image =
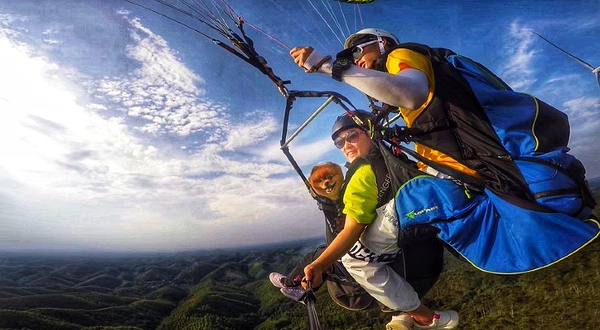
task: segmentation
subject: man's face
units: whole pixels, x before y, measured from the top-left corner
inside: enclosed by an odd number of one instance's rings
[[[358,66],[363,68],[372,69],[376,60],[382,55],[380,51],[378,42],[362,47],[362,52],[359,58],[355,58],[354,63]],[[385,47],[386,42],[385,39],[383,42]],[[357,54],[358,52],[356,49],[355,51]]]
[[[337,143],[341,146],[341,150],[346,158],[351,164],[356,158],[368,156],[371,146],[371,140],[368,136],[366,132],[358,128],[349,128],[341,132],[336,139]]]

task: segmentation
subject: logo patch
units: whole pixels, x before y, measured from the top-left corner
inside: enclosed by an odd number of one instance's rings
[[[438,209],[438,206],[434,206],[427,208],[417,211],[412,211],[406,214],[406,216],[412,220],[416,217],[426,213],[434,211]]]

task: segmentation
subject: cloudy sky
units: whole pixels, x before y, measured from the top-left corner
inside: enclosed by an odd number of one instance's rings
[[[266,76],[193,31],[124,1],[76,0],[0,0],[0,199],[0,249],[90,249],[116,251],[181,250],[249,245],[318,236],[323,234],[323,218],[295,172],[278,148],[285,100]],[[324,76],[303,74],[287,54],[289,46],[312,45],[321,52],[333,54],[340,48],[343,36],[363,27],[379,27],[396,33],[400,40],[450,48],[488,66],[517,90],[533,94],[568,113],[572,126],[570,148],[585,163],[590,178],[600,176],[600,89],[592,73],[528,31],[535,30],[595,66],[599,66],[600,1],[496,1],[484,2],[404,1],[380,0],[359,7],[328,0],[229,0],[230,5],[248,21],[283,42],[283,46],[247,26],[247,33],[278,76],[292,80],[291,89],[340,91],[360,107],[367,107],[363,95]],[[315,163],[331,160],[343,164],[343,160],[329,140],[330,124],[342,110],[330,106],[289,148],[307,172]],[[298,125],[320,104],[302,99],[295,105],[292,125]],[[218,38],[211,30],[164,7],[145,1],[155,8]]]

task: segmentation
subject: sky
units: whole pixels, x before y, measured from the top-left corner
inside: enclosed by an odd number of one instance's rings
[[[323,217],[300,179],[279,148],[285,100],[266,76],[200,35],[165,18],[121,0],[0,0],[0,205],[0,250],[38,250],[173,251],[244,246],[321,236],[324,232]],[[277,41],[248,26],[245,31],[255,41],[255,48],[281,78],[291,80],[290,90],[335,90],[345,95],[360,108],[368,107],[364,95],[324,75],[304,73],[288,56],[289,46],[310,45],[323,54],[336,54],[345,36],[366,26],[390,30],[401,40],[448,48],[484,64],[518,91],[532,94],[567,113],[572,127],[569,147],[587,168],[589,178],[600,177],[600,88],[591,72],[528,31],[533,29],[597,68],[599,64],[600,1],[408,1],[380,0],[358,6],[327,0],[227,0],[233,9]],[[330,141],[330,126],[342,109],[331,105],[290,144],[290,150],[306,174],[318,162],[333,161],[343,165],[345,161]],[[320,105],[321,101],[300,99],[295,104],[290,125],[295,129]],[[150,1],[143,2],[218,39],[218,35],[196,21]]]

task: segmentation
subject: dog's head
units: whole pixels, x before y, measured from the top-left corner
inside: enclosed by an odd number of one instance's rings
[[[335,201],[340,199],[341,191],[344,180],[343,173],[341,167],[334,163],[329,162],[327,163],[317,165],[313,168],[309,177],[309,184],[317,194]]]

